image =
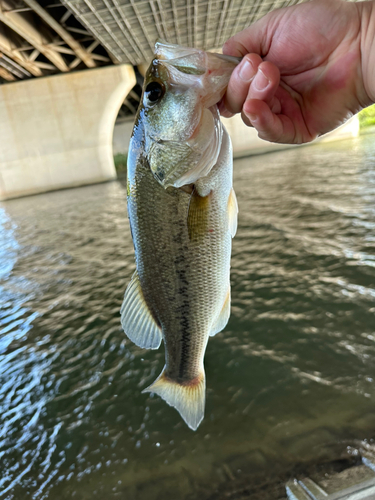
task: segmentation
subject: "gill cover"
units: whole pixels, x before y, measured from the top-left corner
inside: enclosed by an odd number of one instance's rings
[[[206,52],[202,50],[183,47],[158,41],[155,46],[155,56],[146,74],[143,95],[142,110],[144,121],[146,154],[151,170],[158,181],[164,188],[171,186],[178,187],[195,182],[198,178],[206,176],[217,161],[222,139],[222,128],[216,104],[223,96],[233,70],[238,63],[239,59]]]

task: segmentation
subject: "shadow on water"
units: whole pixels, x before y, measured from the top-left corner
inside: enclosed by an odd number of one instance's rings
[[[232,315],[226,330],[210,340],[205,361],[207,377],[207,406],[205,419],[195,434],[187,428],[176,412],[158,398],[140,393],[162,370],[164,353],[143,351],[127,341],[120,327],[119,311],[124,291],[134,269],[133,249],[126,214],[126,188],[119,182],[41,195],[0,204],[0,411],[0,499],[63,499],[124,498],[128,500],[249,498],[255,487],[274,483],[272,498],[283,493],[274,478],[285,478],[296,468],[340,458],[360,440],[373,437],[375,425],[375,145],[371,136],[360,139],[242,159],[235,162],[235,184],[240,208],[239,227],[233,247],[232,272]]]

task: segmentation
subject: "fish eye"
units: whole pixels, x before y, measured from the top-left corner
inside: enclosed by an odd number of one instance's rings
[[[150,103],[154,103],[158,101],[164,94],[165,89],[163,85],[157,81],[153,81],[148,84],[145,90],[145,95],[147,99]]]

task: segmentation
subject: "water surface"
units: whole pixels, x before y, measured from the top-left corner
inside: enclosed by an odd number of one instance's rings
[[[144,351],[126,340],[120,326],[119,311],[125,288],[135,268],[126,210],[126,186],[117,182],[47,194],[0,203],[0,499],[123,499],[130,500],[179,499],[217,499],[225,491],[261,475],[270,477],[299,465],[337,458],[350,446],[375,435],[375,145],[372,135],[360,139],[286,151],[236,160],[234,181],[240,208],[238,232],[233,245],[232,274],[232,315],[226,330],[210,340],[206,354],[207,402],[205,419],[196,433],[187,428],[176,411],[157,398],[140,392],[158,376],[164,364],[164,351]]]

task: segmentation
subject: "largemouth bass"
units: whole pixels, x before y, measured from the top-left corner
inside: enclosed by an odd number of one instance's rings
[[[216,104],[225,92],[231,73],[239,61],[234,58],[164,43],[156,42],[155,56],[146,73],[140,105],[137,113],[128,156],[128,211],[136,257],[136,270],[126,291],[121,311],[122,326],[129,339],[142,348],[157,349],[163,338],[165,346],[165,367],[158,379],[142,392],[154,392],[178,410],[189,427],[196,430],[203,418],[205,405],[205,376],[203,360],[208,339],[226,326],[230,313],[230,270],[231,240],[237,229],[237,202],[232,186],[232,151],[230,138],[220,120]]]

